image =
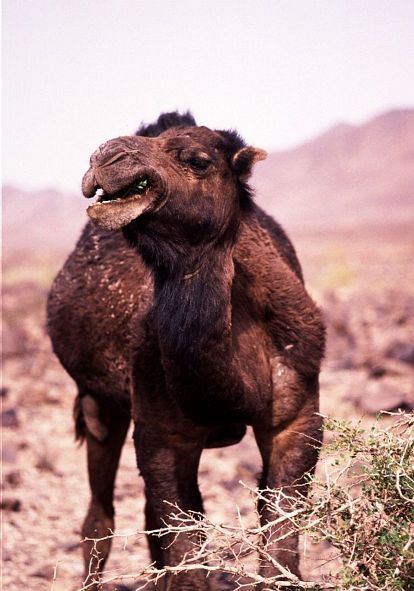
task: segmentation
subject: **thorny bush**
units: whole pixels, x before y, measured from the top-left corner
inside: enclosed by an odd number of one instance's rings
[[[322,477],[309,477],[311,487],[309,496],[302,495],[299,486],[292,510],[286,512],[286,497],[282,491],[251,491],[253,497],[267,501],[274,512],[274,522],[281,522],[288,518],[297,528],[301,536],[316,542],[329,542],[340,560],[341,567],[320,581],[300,581],[280,565],[280,576],[267,578],[259,574],[257,560],[275,563],[262,542],[267,526],[261,527],[258,514],[255,526],[245,526],[239,512],[236,525],[215,524],[203,515],[183,512],[176,506],[173,520],[164,528],[150,533],[155,536],[163,537],[172,533],[177,536],[184,531],[193,533],[194,550],[185,556],[178,565],[159,569],[152,564],[137,573],[111,576],[109,572],[104,573],[104,581],[134,580],[134,589],[140,590],[172,573],[201,569],[208,575],[218,572],[225,573],[234,583],[234,589],[259,587],[265,591],[280,589],[319,589],[383,591],[414,591],[414,413],[393,415],[383,413],[368,432],[358,424],[326,418],[325,430],[331,434],[329,444],[324,446],[321,459]],[[90,585],[85,585],[81,591],[86,591]]]

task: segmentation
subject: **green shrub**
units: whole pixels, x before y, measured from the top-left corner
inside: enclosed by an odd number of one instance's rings
[[[379,418],[370,431],[365,431],[360,425],[331,419],[326,420],[325,428],[332,433],[332,441],[324,448],[323,457],[328,466],[326,480],[313,479],[311,502],[302,518],[308,525],[307,532],[320,540],[327,540],[340,551],[343,566],[337,576],[337,590],[356,589],[400,591],[414,590],[414,439],[413,434],[414,414],[408,415],[401,414],[392,424],[382,428],[384,417]]]

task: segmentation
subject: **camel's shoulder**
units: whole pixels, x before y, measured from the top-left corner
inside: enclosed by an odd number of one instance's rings
[[[234,299],[242,309],[250,311],[251,317],[262,323],[274,344],[277,351],[289,352],[289,356],[297,358],[293,365],[306,368],[306,359],[310,356],[313,361],[310,365],[314,369],[319,367],[324,345],[324,327],[321,313],[305,289],[294,249],[283,230],[272,219],[261,212],[242,224],[239,237],[234,251],[235,279],[233,290]]]
[[[276,252],[277,257],[280,257],[303,283],[303,276],[301,266],[294,247],[283,227],[257,205],[254,205],[253,209],[244,218],[242,224],[242,233],[259,255],[265,256],[274,257]]]
[[[240,229],[234,252],[236,267],[240,269],[244,268],[260,282],[260,278],[271,276],[274,280],[277,277],[294,284],[300,283],[303,287],[303,277],[301,267],[293,245],[282,227],[269,215],[255,205],[253,210],[242,218]]]

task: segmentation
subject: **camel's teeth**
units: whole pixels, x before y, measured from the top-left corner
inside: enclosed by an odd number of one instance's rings
[[[95,203],[100,205],[105,204],[118,202],[119,203],[125,200],[126,197],[122,197],[114,198],[107,200],[102,199],[102,195],[101,195],[99,200]],[[127,197],[139,198],[143,196],[139,194],[128,195]],[[103,193],[102,193],[103,195],[105,194]]]

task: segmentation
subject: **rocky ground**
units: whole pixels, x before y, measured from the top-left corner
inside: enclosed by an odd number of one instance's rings
[[[52,355],[44,327],[44,302],[55,263],[38,261],[6,264],[4,275],[4,377],[2,395],[3,453],[2,505],[3,509],[3,586],[10,591],[53,589],[57,591],[80,589],[82,578],[80,542],[80,526],[89,500],[84,449],[74,443],[72,409],[75,387]],[[414,245],[396,234],[390,241],[380,237],[340,241],[331,237],[299,240],[298,245],[311,292],[324,309],[328,326],[328,350],[321,379],[322,413],[347,418],[362,416],[367,423],[380,410],[410,409],[414,408]],[[253,512],[250,494],[239,482],[254,486],[261,465],[251,433],[237,447],[205,451],[202,460],[200,481],[208,516],[218,522],[228,522],[236,518],[236,503],[247,524]],[[148,559],[145,540],[133,532],[143,527],[143,484],[137,473],[130,436],[123,453],[116,491],[117,531],[121,535],[114,540],[113,551],[107,567],[107,577],[114,577],[118,574],[133,574]],[[307,576],[317,576],[318,569],[327,572],[334,567],[328,563],[321,567],[327,553],[308,549],[304,563]]]

